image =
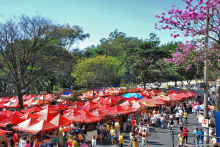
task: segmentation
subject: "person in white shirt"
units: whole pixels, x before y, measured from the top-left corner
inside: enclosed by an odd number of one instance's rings
[[[180,118],[179,116],[180,120],[182,120],[182,118],[183,112],[181,108],[179,111]]]
[[[177,110],[176,114],[175,118],[176,116],[177,125],[179,125],[179,119],[180,115],[178,111]]]
[[[138,130],[138,139],[140,143],[140,136],[142,136],[142,132],[143,128],[141,124],[142,123],[139,123]]]
[[[156,126],[156,123],[154,122],[156,122],[154,117],[152,116],[150,120],[150,124],[154,127]]]

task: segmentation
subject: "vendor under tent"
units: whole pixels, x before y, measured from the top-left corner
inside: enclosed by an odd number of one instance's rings
[[[37,133],[41,131],[43,132],[49,130],[58,128],[59,127],[45,120],[41,120],[41,121],[33,125],[32,125],[25,129],[26,132],[33,133]]]
[[[51,123],[57,126],[63,126],[61,127],[67,126],[72,124],[72,122],[62,115],[60,114],[57,115],[57,116],[53,118],[50,122]]]
[[[138,99],[142,99],[144,97],[142,95],[135,93],[128,93],[124,95],[121,95],[126,98],[129,98],[134,97]]]
[[[23,119],[19,116],[19,112],[16,111],[14,112],[8,117],[0,121],[0,126],[5,127],[9,124],[14,125],[15,125],[22,122],[26,120],[27,119]]]
[[[78,102],[79,101],[75,101],[71,104],[73,105],[68,107],[69,108],[75,108],[76,109],[84,106],[84,103]]]
[[[43,109],[37,106],[36,106],[26,109],[21,110],[21,112],[26,113],[30,112],[34,112],[35,113],[43,110]]]
[[[14,133],[12,131],[8,131],[0,129],[0,135],[5,135],[7,133]]]
[[[19,130],[22,131],[29,127],[30,126],[35,124],[39,122],[38,120],[37,122],[37,120],[33,118],[30,118],[20,123],[13,127],[13,129]]]
[[[103,111],[96,109],[94,110],[93,110],[91,114],[95,116],[100,118],[104,118],[106,115]]]
[[[23,114],[25,115],[20,118],[24,119],[35,118],[35,119],[40,117],[42,115],[37,114],[33,114],[29,112],[25,113],[27,114]]]

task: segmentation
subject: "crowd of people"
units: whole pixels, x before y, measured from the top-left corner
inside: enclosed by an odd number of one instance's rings
[[[187,129],[186,125],[188,122],[188,113],[192,111],[195,116],[199,115],[199,111],[194,111],[191,106],[196,105],[202,101],[202,96],[199,96],[194,99],[187,100],[177,103],[175,107],[165,107],[163,106],[154,108],[146,109],[132,113],[128,114],[121,115],[113,119],[109,120],[104,120],[100,122],[91,124],[75,124],[75,127],[70,130],[66,132],[59,132],[59,129],[54,131],[53,129],[54,133],[41,133],[41,137],[34,135],[24,134],[22,135],[16,131],[11,139],[8,133],[3,143],[2,141],[1,147],[39,147],[42,138],[52,138],[52,147],[79,147],[83,142],[92,147],[96,147],[97,139],[101,142],[111,142],[111,145],[118,144],[122,147],[124,143],[124,138],[121,132],[129,132],[130,142],[128,146],[137,147],[140,145],[144,145],[148,143],[148,137],[150,132],[154,132],[156,128],[166,128],[170,130],[170,134],[174,133],[173,128],[175,126],[179,127],[179,133],[178,135],[179,139],[178,146],[182,146],[183,144],[188,142],[188,134],[193,134],[193,139],[195,144],[203,144],[204,140],[204,133],[202,128],[196,128],[192,133]],[[87,142],[86,139],[88,130],[97,130],[98,136],[93,135],[91,141]],[[212,112],[210,115],[211,119],[211,136],[215,136],[215,121],[212,120],[214,118],[214,114]],[[210,100],[212,105],[214,102],[215,96],[212,93]],[[214,137],[211,142],[216,142]]]

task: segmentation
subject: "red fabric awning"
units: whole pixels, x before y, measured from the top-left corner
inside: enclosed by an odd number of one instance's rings
[[[37,122],[37,120],[33,118],[30,118],[20,123],[13,127],[13,129],[14,129],[18,130],[23,131],[30,126],[35,124],[39,122],[38,120]]]
[[[68,120],[75,121],[79,120],[80,114],[81,114],[78,110],[74,110],[64,115],[64,117],[68,119]]]
[[[38,118],[42,115],[36,114],[32,114],[29,112],[25,113],[27,114],[23,114],[25,115],[20,118],[25,119],[34,118]]]
[[[100,110],[104,112],[107,112],[111,110],[113,108],[106,104],[102,105],[104,106],[97,108]]]
[[[137,101],[140,102],[148,102],[148,103],[156,105],[156,104],[161,105],[165,105],[165,102],[162,101],[158,99],[155,99],[151,98],[153,99],[149,99],[145,98],[147,99],[144,98],[140,100]]]
[[[57,115],[57,116],[53,118],[50,122],[51,123],[57,126],[63,126],[61,127],[66,126],[73,124],[72,123],[72,122],[62,115],[60,114]]]
[[[134,103],[132,107],[135,109],[139,109],[147,106],[145,105],[140,102],[135,102],[137,103]]]
[[[7,133],[14,133],[12,131],[8,131],[0,129],[0,135],[3,135]]]
[[[75,108],[76,109],[84,106],[84,104],[80,102],[76,101],[74,101],[71,107],[70,105],[68,108]]]
[[[58,111],[61,110],[67,110],[68,108],[64,106],[63,106],[60,104],[56,105],[51,109]]]
[[[117,106],[112,107],[112,108],[108,113],[112,115],[122,114],[126,114],[130,112],[124,109],[120,106],[117,105]]]
[[[28,127],[28,128],[25,129],[26,132],[32,133],[36,133],[42,131],[43,132],[49,130],[58,128],[59,127],[45,120],[43,120],[39,122],[38,123]]]
[[[91,123],[101,121],[101,118],[95,116],[89,113],[84,112],[84,114],[83,112],[80,116],[80,120],[79,118],[78,122],[88,123]]]
[[[113,105],[118,103],[118,101],[110,97],[109,98],[105,98],[104,101],[104,103],[109,105]]]
[[[21,112],[26,113],[31,112],[35,112],[33,113],[38,112],[42,110],[43,110],[43,109],[37,106],[36,106],[26,109],[21,110]]]
[[[106,115],[103,111],[96,109],[94,110],[93,110],[91,114],[95,116],[100,118],[104,118]]]
[[[23,119],[19,116],[20,114],[20,113],[16,111],[14,112],[8,117],[0,121],[0,126],[6,127],[6,125],[10,124],[15,125],[26,120],[27,119]]]

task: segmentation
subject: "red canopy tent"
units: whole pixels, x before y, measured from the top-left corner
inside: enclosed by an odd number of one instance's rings
[[[183,93],[180,93],[176,95],[172,95],[177,99],[180,100],[184,98],[188,98],[189,96],[188,95]]]
[[[106,115],[103,111],[96,109],[94,110],[93,110],[91,114],[95,116],[100,118],[104,118]]]
[[[144,98],[137,101],[140,102],[148,102],[148,103],[156,105],[156,104],[161,105],[165,105],[165,102],[162,101],[158,99],[154,99],[152,98],[153,99],[149,99],[145,98],[147,99]]]
[[[62,105],[68,107],[73,105],[73,102],[72,102],[68,100],[64,100],[66,101],[62,102]]]
[[[109,98],[105,98],[104,101],[104,103],[109,105],[113,105],[118,103],[118,101],[110,97]]]
[[[101,118],[95,116],[89,113],[84,112],[84,114],[83,112],[80,116],[80,120],[79,118],[78,122],[88,123],[91,123],[101,121]]]
[[[176,94],[180,93],[176,90],[173,90],[166,93],[170,94]]]
[[[80,114],[81,114],[78,110],[74,110],[64,115],[64,118],[65,116],[68,120],[72,121],[76,121],[79,120]]]
[[[41,115],[45,114],[43,113],[49,112],[49,113],[54,115],[59,114],[59,112],[54,110],[50,108],[52,106],[47,105],[46,108],[39,112],[36,113]]]
[[[8,107],[3,104],[0,104],[0,109],[1,109]]]
[[[59,127],[45,120],[43,120],[39,122],[33,125],[32,125],[25,129],[26,132],[32,133],[36,133],[42,131],[43,132],[49,130],[58,128]]]
[[[186,93],[188,94],[186,95],[193,96],[197,96],[197,93],[192,91],[190,91]]]
[[[113,108],[106,104],[102,105],[104,106],[97,108],[100,110],[104,112],[108,112]]]
[[[76,109],[84,106],[84,104],[80,102],[76,101],[74,101],[71,107],[70,105],[68,108],[75,108]]]
[[[101,107],[103,105],[101,103],[97,104],[99,103],[95,103],[91,101],[87,101],[87,103],[86,101],[84,106],[79,108],[80,109],[86,109],[90,110],[95,109],[98,107]]]
[[[29,127],[30,126],[35,124],[39,122],[38,120],[37,122],[37,120],[33,118],[30,118],[20,123],[13,127],[13,129],[19,130],[22,131]]]
[[[42,113],[42,116],[41,116],[37,119],[38,121],[45,120],[49,121],[53,119],[54,117],[55,116],[48,112],[50,111],[47,111],[47,113],[46,111],[43,115]]]
[[[6,125],[10,124],[15,125],[21,122],[25,121],[25,119],[23,119],[19,116],[20,114],[20,113],[16,111],[14,112],[8,117],[0,121],[0,126],[6,127]]]
[[[105,99],[101,97],[98,97],[92,100],[91,101],[95,103],[101,103],[99,102],[104,103],[104,101]]]
[[[85,113],[90,113],[92,112],[85,109],[80,109],[82,110],[78,110],[78,112],[82,113],[87,112]]]
[[[18,101],[16,102],[15,102],[10,105],[8,105],[8,107],[17,108],[21,107],[20,106]],[[23,107],[27,107],[28,105],[23,103]]]
[[[36,114],[32,114],[29,112],[25,113],[27,114],[23,114],[25,115],[20,118],[24,119],[35,118],[35,119],[40,117],[42,115]]]
[[[125,100],[126,101],[131,101],[129,102],[134,101],[140,100],[134,97],[131,97]]]
[[[30,112],[34,112],[35,113],[43,110],[43,109],[37,106],[36,106],[26,109],[21,110],[21,112],[26,113]]]
[[[176,101],[177,100],[174,96],[170,95],[168,95],[168,96],[160,98],[160,100],[165,101]]]
[[[36,97],[36,96],[31,94],[29,95],[23,95],[22,99],[25,100],[23,101],[30,100],[32,98]]]
[[[12,131],[8,131],[0,129],[0,135],[3,135],[7,133],[14,133]]]
[[[57,116],[53,118],[50,122],[51,123],[57,126],[63,126],[61,127],[66,126],[73,124],[72,123],[72,122],[62,115],[60,114],[57,115]]]
[[[130,112],[124,109],[120,106],[117,105],[113,107],[112,108],[108,113],[112,115],[122,114],[126,114]]]
[[[122,106],[123,107],[128,105],[129,106],[133,104],[131,101],[125,101],[118,106]]]
[[[134,103],[132,107],[135,109],[139,109],[147,106],[145,105],[144,104],[140,102],[135,102],[137,103]]]
[[[56,105],[51,109],[58,111],[61,110],[67,110],[68,108],[64,106],[63,106],[60,104]]]
[[[134,108],[128,105],[127,106],[123,106],[123,109],[130,112],[134,112]]]
[[[0,111],[0,115],[5,115],[3,116],[9,117],[13,112],[6,110],[2,110],[4,111]],[[19,116],[22,116],[22,113],[20,113]]]

